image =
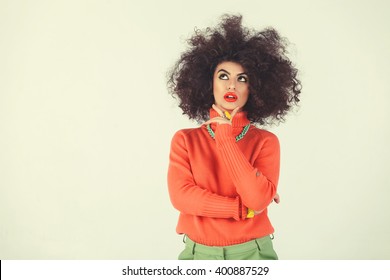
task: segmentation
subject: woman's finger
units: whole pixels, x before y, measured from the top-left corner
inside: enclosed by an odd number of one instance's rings
[[[225,115],[224,114],[223,112],[217,105],[213,104],[212,107],[221,117]]]
[[[241,107],[237,107],[232,111],[231,115],[231,119],[233,119],[235,115],[239,112],[240,108]]]
[[[213,118],[209,120],[204,123],[203,124],[203,125],[207,125],[211,123],[226,124],[231,124],[231,122],[225,118],[221,117],[216,117],[214,118]]]

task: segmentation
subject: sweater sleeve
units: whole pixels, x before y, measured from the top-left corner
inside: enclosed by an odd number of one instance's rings
[[[274,134],[270,133],[261,141],[261,147],[254,147],[254,149],[260,148],[260,152],[252,165],[239,148],[232,133],[232,128],[229,124],[218,125],[215,135],[218,150],[226,165],[227,170],[231,177],[238,193],[240,195],[243,205],[254,210],[259,211],[264,210],[271,202],[276,194],[279,175],[280,163],[280,148],[278,139]]]
[[[239,196],[235,197],[226,197],[210,192],[210,191],[195,184],[191,169],[191,165],[186,147],[186,140],[183,131],[178,131],[174,136],[171,143],[170,158],[168,173],[168,188],[171,201],[174,207],[181,212],[185,214],[216,218],[232,218],[236,220],[244,219],[246,214],[246,207],[243,207]]]

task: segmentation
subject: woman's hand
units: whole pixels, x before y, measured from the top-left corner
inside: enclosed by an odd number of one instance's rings
[[[219,117],[216,117],[211,119],[204,123],[204,125],[207,125],[211,123],[226,124],[232,124],[232,120],[237,113],[239,112],[240,108],[241,107],[236,107],[230,114],[231,117],[230,120],[226,117],[224,111],[217,106],[218,105],[213,104],[212,107],[219,115]]]
[[[271,202],[271,204],[274,200],[275,202],[275,203],[279,204],[280,202],[280,197],[278,193],[277,193]],[[263,212],[263,210],[259,211],[254,211],[254,215],[257,215]]]

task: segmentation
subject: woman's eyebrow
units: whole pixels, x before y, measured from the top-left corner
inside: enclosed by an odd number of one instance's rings
[[[218,73],[222,71],[225,72],[230,75],[230,73],[224,69],[220,69],[218,72]]]
[[[218,73],[222,71],[227,73],[227,74],[231,75],[228,71],[224,69],[220,69],[218,72]],[[245,72],[241,72],[243,73],[238,73],[237,76],[243,75],[247,75],[247,73]]]

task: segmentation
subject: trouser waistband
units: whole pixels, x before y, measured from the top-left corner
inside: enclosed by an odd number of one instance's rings
[[[270,236],[266,236],[261,238],[259,238],[243,243],[234,245],[226,246],[209,246],[197,243],[192,240],[187,236],[185,242],[187,247],[191,249],[193,253],[196,252],[208,254],[223,255],[227,255],[243,253],[249,251],[256,249],[261,249],[264,244],[270,242],[271,238]]]

